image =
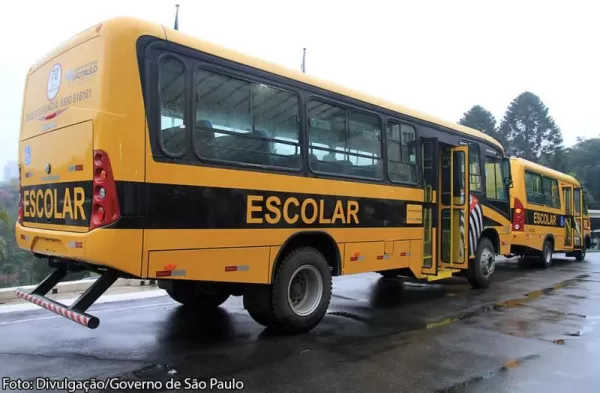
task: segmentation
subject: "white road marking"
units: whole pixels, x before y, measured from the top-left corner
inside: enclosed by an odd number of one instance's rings
[[[108,311],[116,311],[138,309],[145,308],[162,306],[167,305],[175,305],[178,303],[172,302],[164,302],[162,303],[158,303],[146,305],[142,305],[126,307],[121,307],[106,309],[96,310],[93,314],[97,314]],[[42,317],[35,318],[31,318],[18,320],[5,322],[0,323],[0,326],[2,326],[19,323],[29,322],[43,320],[59,318],[65,318],[57,315]]]
[[[95,304],[109,303],[119,301],[134,300],[152,298],[166,296],[166,292],[160,289],[158,290],[145,290],[138,292],[133,292],[117,294],[110,294],[104,295],[97,300]],[[0,305],[0,314],[22,311],[27,311],[40,309],[40,307],[35,304],[28,302],[20,303]],[[79,295],[67,298],[56,298],[50,295],[49,298],[65,305],[68,306],[74,302],[79,296]]]

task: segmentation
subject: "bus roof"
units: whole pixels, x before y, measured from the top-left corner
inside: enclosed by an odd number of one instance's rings
[[[443,127],[464,135],[484,140],[496,147],[504,154],[504,149],[498,141],[483,132],[432,116],[368,94],[357,90],[352,89],[282,66],[185,34],[166,26],[130,17],[117,17],[102,22],[78,33],[62,43],[30,68],[30,73],[61,53],[96,36],[109,32],[116,34],[120,32],[135,30],[141,35],[150,35],[231,61],[249,66],[283,77],[348,97],[369,104],[406,115],[412,118]]]
[[[522,158],[518,158],[512,157],[510,160],[519,164],[525,168],[530,169],[543,175],[547,175],[548,177],[552,177],[563,182],[580,186],[580,184],[578,180],[572,176],[564,173],[541,165],[527,160]]]

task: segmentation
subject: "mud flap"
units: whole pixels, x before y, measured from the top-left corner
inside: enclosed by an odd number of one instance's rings
[[[16,291],[17,296],[82,325],[91,329],[96,329],[99,325],[99,319],[96,317],[85,312],[118,278],[117,272],[110,270],[103,273],[71,306],[67,306],[45,297],[45,295],[61,281],[69,272],[65,267],[59,267],[42,281],[31,293],[19,288]]]

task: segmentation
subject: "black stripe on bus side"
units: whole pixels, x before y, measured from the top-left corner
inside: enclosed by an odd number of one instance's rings
[[[422,205],[422,202],[416,202],[382,199],[267,191],[162,184],[150,184],[146,185],[147,214],[145,221],[145,228],[152,229],[239,229],[262,228],[322,228],[345,227],[360,228],[383,227],[422,227],[421,223],[407,223],[407,204]],[[120,199],[128,197],[126,192]]]
[[[110,227],[124,229],[225,229],[276,228],[327,228],[422,227],[422,223],[407,223],[407,204],[423,206],[421,201],[402,201],[398,200],[299,193],[261,191],[227,188],[129,182],[117,181],[117,190],[122,219]],[[85,182],[45,184],[23,187],[22,191],[25,196],[35,193],[36,205],[32,205],[29,198],[23,206],[31,213],[35,207],[38,213],[37,200],[45,200],[44,204],[50,214],[50,219],[44,213],[24,218],[28,222],[60,225],[89,226],[92,199],[92,181]],[[69,197],[69,201],[65,206],[65,196]],[[81,216],[80,211],[85,212],[85,217]]]
[[[565,226],[565,220],[570,218],[564,215],[541,211],[529,209],[525,209],[525,225],[533,225],[551,227],[557,227],[561,228]]]
[[[262,228],[330,228],[349,227],[360,228],[383,227],[421,227],[422,223],[406,223],[407,203],[422,206],[422,202],[417,202],[383,199],[322,195],[303,193],[275,192],[226,188],[148,183],[118,182],[117,188],[123,217],[112,227],[132,229],[136,228],[159,229],[239,229]]]

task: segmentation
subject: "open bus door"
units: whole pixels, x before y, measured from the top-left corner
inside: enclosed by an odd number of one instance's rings
[[[441,155],[440,166],[440,180],[441,191],[439,215],[440,231],[439,237],[440,253],[440,267],[458,269],[467,269],[469,257],[468,242],[468,219],[469,201],[468,146],[445,148]]]
[[[580,250],[585,248],[584,234],[583,209],[583,193],[582,188],[575,188],[574,191],[574,248]]]
[[[438,181],[438,138],[421,138],[421,162],[424,193],[423,218],[424,233],[423,237],[424,241],[422,273],[429,275],[437,275],[437,257],[436,236],[438,225],[434,224],[439,221],[433,217],[437,215]]]
[[[573,188],[570,184],[563,187],[563,198],[565,202],[564,230],[564,250],[569,251],[573,249],[574,241],[574,233],[573,226],[574,228],[573,199]]]

